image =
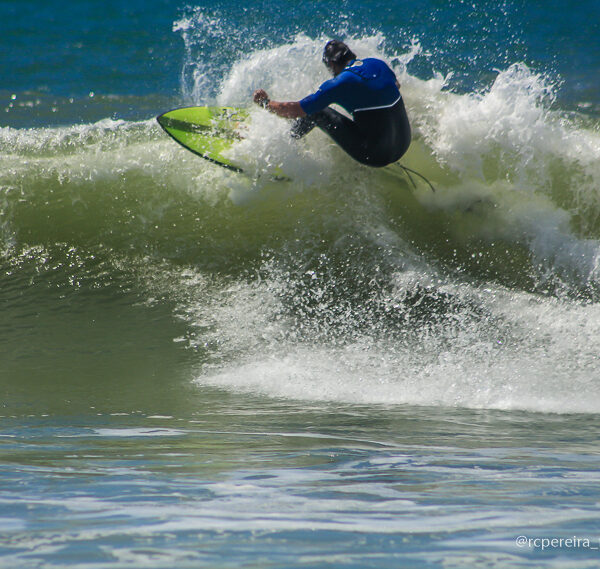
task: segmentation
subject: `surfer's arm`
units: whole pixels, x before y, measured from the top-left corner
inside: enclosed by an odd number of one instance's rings
[[[294,119],[306,116],[306,114],[302,108],[299,102],[285,102],[269,101],[265,108],[271,112],[281,117]]]
[[[261,89],[254,92],[254,102],[262,106],[269,111],[283,118],[299,118],[307,115],[306,114],[299,102],[279,102],[270,100],[267,94],[264,90]]]

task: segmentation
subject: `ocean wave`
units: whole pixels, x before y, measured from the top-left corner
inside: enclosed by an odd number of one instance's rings
[[[382,35],[351,38],[358,53],[380,55],[396,67],[414,129],[414,143],[402,163],[431,179],[436,193],[420,181],[416,190],[411,182],[354,164],[320,132],[298,143],[289,138],[287,122],[253,108],[246,138],[231,149],[236,159],[245,164],[251,178],[226,173],[179,148],[163,135],[152,120],[137,122],[103,120],[92,124],[40,129],[0,128],[0,152],[4,239],[20,240],[16,235],[36,234],[43,240],[44,227],[77,226],[89,240],[118,236],[127,247],[159,229],[164,241],[170,240],[169,232],[182,238],[188,232],[202,240],[227,218],[242,220],[247,216],[271,216],[292,206],[300,208],[299,220],[312,218],[315,206],[326,214],[340,206],[329,203],[335,193],[357,219],[374,217],[411,239],[450,267],[496,276],[508,284],[519,280],[502,279],[501,271],[511,272],[511,266],[498,267],[497,254],[504,263],[506,247],[516,258],[529,257],[528,263],[516,262],[515,271],[527,273],[529,282],[572,281],[585,287],[598,281],[600,193],[600,135],[554,107],[554,87],[548,79],[518,63],[500,72],[490,88],[480,93],[457,94],[447,89],[447,78],[438,75],[427,81],[410,75],[410,63],[422,50],[416,41],[402,53],[385,53]],[[261,85],[279,98],[292,98],[309,91],[326,75],[318,56],[323,41],[299,34],[291,43],[255,51],[241,58],[221,80],[215,104],[247,105],[253,89]],[[264,189],[274,169],[282,170],[294,183]],[[393,207],[387,212],[371,205],[371,196],[388,196]],[[254,243],[257,252],[269,245],[265,232]],[[197,218],[208,226],[207,234],[197,233]],[[176,249],[164,250],[163,255],[178,256]],[[475,262],[470,261],[466,251],[475,253]],[[104,227],[98,228],[98,217],[104,217]]]
[[[139,287],[138,296],[169,300],[190,331],[181,341],[198,356],[198,382],[234,389],[259,391],[270,395],[356,402],[486,407],[548,411],[597,412],[591,380],[597,372],[597,300],[600,281],[599,173],[600,141],[596,126],[556,108],[553,83],[520,63],[499,72],[490,89],[477,93],[453,93],[442,74],[425,81],[410,74],[410,62],[420,49],[416,41],[402,53],[385,53],[380,36],[351,38],[359,53],[384,56],[396,69],[414,128],[414,142],[402,163],[428,177],[434,188],[399,171],[370,169],[354,163],[319,131],[297,143],[289,138],[287,122],[252,107],[246,138],[231,149],[237,159],[246,160],[248,176],[227,171],[180,148],[152,121],[104,120],[84,125],[30,129],[0,128],[0,228],[4,266],[18,272],[22,258],[35,259],[22,268],[32,274],[44,266],[68,266],[73,255],[82,261],[59,286],[66,289],[102,258],[102,282]],[[300,34],[289,43],[245,54],[223,77],[212,103],[246,105],[254,88],[263,86],[277,98],[292,98],[313,88],[325,74],[318,57],[322,42]],[[281,169],[292,181],[273,181],[273,170]]]

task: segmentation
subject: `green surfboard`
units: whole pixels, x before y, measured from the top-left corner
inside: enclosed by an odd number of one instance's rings
[[[192,152],[214,163],[236,172],[243,172],[243,167],[223,155],[236,141],[241,140],[240,128],[248,116],[247,110],[233,107],[204,107],[189,107],[172,110],[157,117],[158,123],[174,140]]]

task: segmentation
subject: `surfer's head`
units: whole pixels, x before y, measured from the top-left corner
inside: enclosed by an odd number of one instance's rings
[[[356,56],[344,42],[337,40],[330,40],[325,46],[322,58],[324,64],[332,71],[334,75],[338,75],[346,66],[347,64],[356,59]]]

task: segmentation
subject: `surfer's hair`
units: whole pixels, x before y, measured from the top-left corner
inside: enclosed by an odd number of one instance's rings
[[[334,65],[340,65],[345,66],[349,63],[357,58],[354,53],[344,42],[337,40],[330,40],[325,46],[322,58],[323,62],[326,66],[331,67]]]

